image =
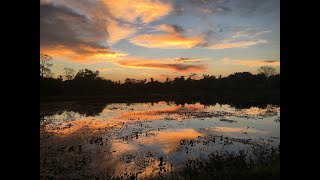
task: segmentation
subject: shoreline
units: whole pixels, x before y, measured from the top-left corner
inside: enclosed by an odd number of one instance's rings
[[[133,94],[113,95],[106,95],[88,96],[82,95],[84,96],[69,96],[65,95],[51,96],[40,96],[40,103],[50,102],[73,101],[106,101],[112,103],[116,103],[139,102],[146,102],[169,101],[176,101],[195,102],[208,101],[208,103],[213,102],[228,102],[251,103],[261,103],[280,104],[280,92],[273,92],[269,93],[249,94],[236,93],[238,94],[176,94],[139,94],[131,95]]]

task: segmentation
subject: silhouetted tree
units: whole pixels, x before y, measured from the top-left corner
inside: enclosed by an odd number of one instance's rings
[[[195,75],[193,72],[186,80],[184,76],[176,77],[171,81],[168,77],[164,82],[160,82],[151,78],[147,84],[146,79],[142,80],[130,78],[126,78],[124,83],[116,82],[99,77],[99,71],[94,71],[86,69],[82,69],[77,72],[74,78],[66,81],[62,81],[62,76],[58,76],[57,78],[45,78],[51,74],[46,72],[45,76],[40,78],[40,94],[44,96],[59,95],[63,95],[67,97],[69,95],[76,96],[107,95],[113,97],[123,96],[123,98],[127,98],[129,96],[147,97],[149,95],[157,95],[173,97],[175,98],[179,96],[205,96],[209,94],[217,97],[233,97],[237,96],[241,98],[248,95],[253,96],[259,96],[279,94],[280,86],[280,75],[272,75],[268,77],[264,74],[252,74],[249,72],[238,72],[222,78],[220,74],[218,79],[214,76],[204,74],[202,78],[198,79],[194,79]],[[185,102],[182,97],[182,100],[174,100],[177,101]],[[202,101],[206,102],[205,97]]]
[[[197,75],[196,73],[191,73],[189,76],[190,79],[194,79]]]
[[[173,83],[171,82],[173,82],[171,78],[167,77],[165,83],[165,84],[169,85]]]
[[[173,87],[177,89],[182,89],[184,87],[185,83],[185,77],[183,76],[179,76],[181,77],[176,77],[173,81]]]
[[[203,74],[203,79],[209,78],[210,76],[211,75]]]
[[[50,69],[45,73],[44,77],[49,78],[53,78],[54,74],[55,73],[52,73]]]
[[[90,80],[99,79],[99,71],[94,71],[96,72],[86,69],[82,69],[80,70],[79,70],[74,79],[78,80],[79,79]]]
[[[271,76],[276,74],[276,69],[274,67],[270,66],[263,66],[259,68],[258,71],[259,73],[263,74],[267,77]]]
[[[134,84],[135,83],[135,79],[126,78],[125,80],[125,84]]]
[[[272,89],[280,89],[280,76],[278,73],[277,75],[273,75],[268,78],[268,87]]]
[[[50,67],[53,65],[47,62],[52,60],[52,57],[46,54],[40,53],[40,76],[43,77],[47,74],[48,75],[50,76],[51,71],[49,68]]]
[[[63,79],[62,75],[59,75],[57,78],[58,81],[63,81]]]
[[[65,72],[65,76],[67,80],[72,80],[74,77],[74,69],[70,68],[64,68]]]

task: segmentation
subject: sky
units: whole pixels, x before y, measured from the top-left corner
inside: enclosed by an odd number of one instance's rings
[[[40,51],[53,57],[51,69],[55,76],[63,75],[65,67],[74,69],[76,72],[81,69],[99,70],[101,77],[117,81],[122,81],[126,78],[145,79],[149,80],[151,77],[159,81],[180,76],[187,76],[195,72],[200,79],[203,74],[227,76],[235,72],[250,72],[256,75],[258,67],[265,66],[273,66],[280,72],[280,0],[274,0],[40,0]]]

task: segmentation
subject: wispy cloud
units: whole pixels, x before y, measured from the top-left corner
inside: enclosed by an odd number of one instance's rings
[[[185,37],[181,35],[177,34],[147,34],[143,35],[139,35],[134,37],[129,40],[132,43],[136,45],[145,47],[150,48],[154,48],[173,49],[186,49],[194,47],[201,43],[201,39],[198,37]]]
[[[83,45],[79,44],[81,45],[69,46],[58,45],[54,46],[48,46],[42,47],[40,48],[41,52],[53,56],[65,58],[67,60],[84,64],[90,64],[100,62],[108,61],[112,61],[117,58],[122,57],[127,55],[127,54],[119,52],[112,51],[112,50],[108,48],[90,47],[92,46]]]
[[[162,24],[162,25],[155,27],[153,31],[159,31],[162,33],[150,34],[144,34],[136,36],[130,39],[129,42],[130,42],[136,45],[145,47],[150,48],[174,49],[188,49],[196,46],[201,43],[202,39],[198,36],[188,37],[184,35],[185,30],[180,26],[175,24]]]
[[[137,23],[140,27],[144,25],[142,24],[147,24],[159,19],[169,14],[172,9],[171,5],[167,3],[164,3],[158,0],[143,0],[135,1],[133,4],[131,0],[104,0],[102,1],[110,15],[108,19],[107,29],[109,37],[108,42],[110,43],[114,43],[122,39],[128,38],[131,35],[137,32]]]
[[[206,71],[207,69],[208,68],[203,65],[193,65],[185,64],[170,62],[164,62],[160,60],[153,60],[143,59],[139,58],[141,59],[123,60],[122,60],[115,62],[120,66],[130,68],[141,68],[156,69],[160,69],[171,70],[177,72],[191,72]]]
[[[121,19],[123,21],[127,21],[133,23],[139,23],[139,21],[142,23],[149,23],[169,14],[172,9],[171,4],[162,2],[163,1],[157,0],[141,0],[135,1],[133,4],[132,0],[103,0],[103,2],[107,7],[112,16],[117,19]]]
[[[218,34],[211,31],[203,32],[199,34],[191,36],[187,36],[184,34],[185,30],[181,26],[164,24],[157,27],[156,30],[164,32],[166,33],[154,34],[144,34],[133,37],[128,41],[136,45],[151,48],[176,49],[187,49],[197,47],[217,50],[221,49],[240,48],[247,48],[247,47],[259,44],[268,43],[268,41],[259,37],[262,34],[272,32],[267,30],[259,31],[252,29],[242,30],[228,35],[221,40],[218,39]]]
[[[111,68],[99,68],[98,71],[105,72],[111,70]]]
[[[109,34],[108,42],[111,44],[118,42],[120,40],[125,39],[136,32],[137,31],[136,28],[133,27],[128,24],[122,23],[117,22],[113,20],[110,20],[108,26],[107,25],[108,36]]]
[[[236,14],[239,16],[244,16],[261,15],[265,15],[265,13],[273,13],[278,10],[279,4],[279,0],[270,0],[266,1],[252,0],[233,0],[235,1],[229,0],[174,0],[174,9],[173,14],[181,16],[181,15],[189,13],[188,9],[194,9],[202,13],[214,14],[217,15]],[[193,15],[199,15],[197,12]]]
[[[220,49],[237,48],[246,48],[250,46],[263,43],[268,43],[266,42],[268,41],[264,40],[259,39],[259,40],[246,41],[234,42],[223,42],[215,44],[205,46],[207,47],[205,48],[212,49]]]
[[[270,66],[280,66],[280,61],[274,60],[266,61],[268,60],[247,60],[237,59],[223,58],[221,62],[225,64],[237,65],[248,66],[248,67],[263,66],[267,65]]]
[[[184,30],[181,26],[173,24],[163,24],[159,26],[156,29],[156,30],[161,31],[162,31],[175,34],[180,34],[184,32]]]
[[[258,37],[258,36],[266,33],[270,33],[272,31],[270,30],[262,30],[262,31],[260,30],[249,28],[241,31],[236,32],[232,37],[233,38],[239,38],[246,37],[253,38]]]
[[[181,57],[179,58],[178,58],[173,59],[177,62],[185,62],[196,63],[201,62],[205,60],[208,60],[208,58],[204,58],[194,59]]]

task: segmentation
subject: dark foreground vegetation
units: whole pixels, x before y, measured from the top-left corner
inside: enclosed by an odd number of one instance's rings
[[[205,160],[201,159],[194,159],[186,161],[186,166],[183,171],[183,174],[191,179],[280,179],[280,145],[277,149],[273,147],[268,148],[261,145],[257,146],[253,146],[252,149],[251,155],[241,150],[238,154],[228,153],[222,154],[218,152],[210,154],[208,159]]]
[[[252,144],[251,149],[241,150],[237,153],[223,152],[213,152],[206,158],[191,158],[186,160],[182,167],[173,171],[172,169],[165,166],[166,162],[160,156],[158,165],[160,169],[159,173],[143,177],[143,179],[216,179],[220,180],[245,179],[253,180],[254,179],[271,180],[280,179],[280,145],[277,147],[269,146],[266,144]],[[41,155],[41,168],[40,179],[60,179],[65,173],[66,177],[62,179],[113,179],[117,180],[124,179],[132,180],[141,178],[139,173],[132,173],[128,172],[118,176],[113,176],[105,172],[100,172],[87,167],[90,161],[89,155],[82,155],[83,151],[76,151],[74,156],[71,152],[69,147],[68,153],[58,151],[57,153],[63,153],[59,156],[53,155],[45,157]],[[61,166],[66,163],[71,165],[68,166]],[[66,158],[70,159],[67,161],[64,159]],[[82,168],[82,172],[78,170]],[[70,154],[67,156],[63,154]]]

